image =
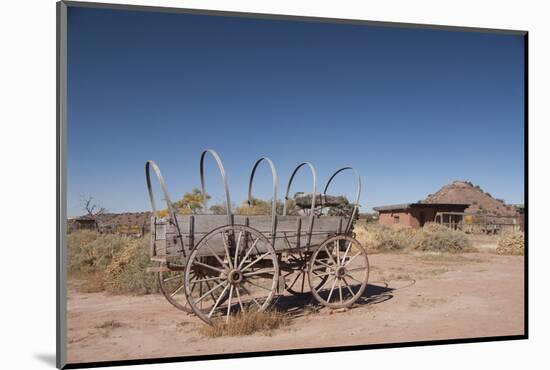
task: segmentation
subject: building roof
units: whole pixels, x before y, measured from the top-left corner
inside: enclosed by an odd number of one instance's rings
[[[406,203],[404,204],[389,205],[387,206],[373,207],[374,210],[380,212],[388,211],[405,210],[411,208],[436,208],[440,209],[443,208],[460,209],[465,210],[470,204],[446,203]]]

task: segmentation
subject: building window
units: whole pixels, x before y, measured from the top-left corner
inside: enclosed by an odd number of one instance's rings
[[[393,218],[393,222],[394,224],[398,224],[400,223],[400,219],[399,215],[394,215]]]

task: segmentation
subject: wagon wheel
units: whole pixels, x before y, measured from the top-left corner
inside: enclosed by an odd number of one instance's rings
[[[228,320],[230,316],[242,311],[262,311],[267,308],[277,289],[279,273],[279,268],[276,253],[268,239],[258,231],[249,227],[240,225],[229,225],[215,229],[201,239],[190,255],[185,270],[185,290],[188,301],[195,314],[205,322],[211,324],[214,320],[224,318]],[[209,284],[208,290],[199,291],[196,286],[202,283]],[[193,280],[193,274],[198,277]]]
[[[365,250],[357,240],[348,236],[340,235],[328,239],[322,243],[312,255],[308,276],[313,295],[321,304],[333,308],[338,308],[349,307],[360,298],[367,286],[369,271],[368,257]],[[324,276],[328,277],[323,284],[319,286],[319,281]]]
[[[184,269],[185,265],[181,263],[170,263],[170,271],[162,271],[157,273],[157,281],[161,292],[170,303],[177,308],[188,313],[192,313],[193,312],[186,299],[184,287]],[[166,265],[162,264],[161,267]]]
[[[285,278],[285,290],[294,295],[301,295],[310,293],[311,290],[308,282],[306,284],[308,272],[308,263],[311,256],[299,251],[297,255],[293,254],[289,255],[288,260],[288,264],[291,270],[282,276]],[[329,276],[321,276],[319,281],[317,287],[324,283]]]

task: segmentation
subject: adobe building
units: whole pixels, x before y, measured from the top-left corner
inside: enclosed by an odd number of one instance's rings
[[[429,203],[408,203],[403,204],[376,207],[372,208],[379,213],[379,218],[378,223],[384,225],[395,227],[411,227],[415,228],[424,226],[426,222],[436,222],[436,214],[440,214],[437,221],[451,225],[455,225],[462,221],[464,211],[470,204]],[[443,217],[442,221],[439,217]]]
[[[112,233],[125,234],[139,236],[143,235],[150,230],[150,221],[152,214],[151,212],[128,212],[119,214],[111,213],[105,213],[93,216],[89,215],[82,216],[74,219],[69,220],[69,231],[85,229],[98,231],[102,233]]]

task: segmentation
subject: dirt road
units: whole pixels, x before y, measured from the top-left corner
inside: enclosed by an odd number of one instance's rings
[[[489,252],[458,255],[401,254],[377,254],[369,256],[372,270],[369,287],[360,303],[353,309],[343,312],[335,312],[319,307],[309,298],[300,300],[293,297],[281,297],[277,304],[291,312],[294,317],[290,326],[265,334],[257,334],[237,339],[225,337],[212,339],[202,336],[198,331],[202,323],[196,318],[175,309],[160,295],[134,296],[114,296],[101,293],[79,293],[74,287],[76,282],[71,282],[69,287],[68,314],[68,359],[70,363],[83,362],[227,353],[349,345],[523,334],[524,301],[523,256],[499,256]]]

